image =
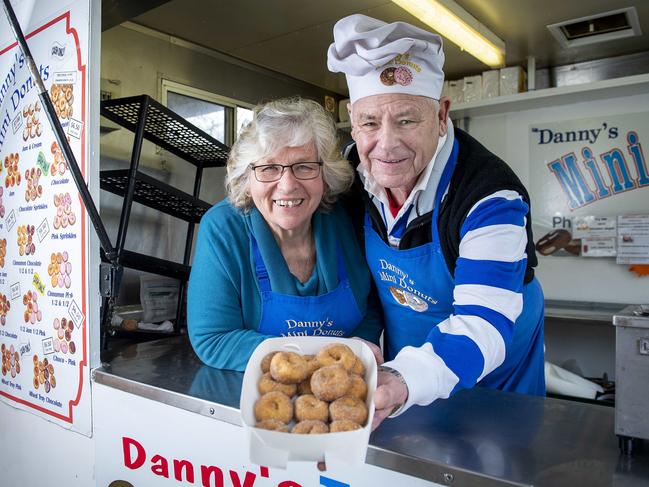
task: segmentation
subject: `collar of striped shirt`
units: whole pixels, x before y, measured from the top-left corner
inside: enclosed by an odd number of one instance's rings
[[[387,230],[389,243],[392,247],[398,247],[404,229],[410,221],[433,210],[436,190],[442,173],[451,153],[454,140],[454,130],[452,122],[449,117],[447,135],[440,137],[436,152],[433,158],[419,178],[415,186],[395,217],[389,210],[389,200],[385,189],[376,182],[367,168],[362,164],[358,164],[357,171],[365,189],[371,197],[372,201],[381,214]],[[403,223],[402,219],[406,220],[405,226]],[[414,207],[414,211],[410,210]]]

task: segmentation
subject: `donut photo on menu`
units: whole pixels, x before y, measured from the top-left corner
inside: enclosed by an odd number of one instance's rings
[[[541,255],[546,256],[551,255],[567,246],[572,239],[571,233],[564,229],[556,229],[544,235],[544,236],[536,242],[536,249]]]

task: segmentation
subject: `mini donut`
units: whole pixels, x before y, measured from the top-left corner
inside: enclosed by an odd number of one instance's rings
[[[343,420],[350,420],[359,424],[364,424],[368,416],[368,411],[367,407],[363,401],[353,396],[344,396],[331,403],[329,407],[329,410],[332,421]]]
[[[270,365],[270,373],[274,380],[286,384],[296,384],[307,378],[308,370],[306,360],[298,354],[293,352],[278,352],[272,357]]]
[[[277,391],[273,391],[263,395],[255,404],[254,411],[256,420],[260,422],[269,419],[275,419],[287,424],[290,422],[293,416],[293,405],[289,397],[282,393]]]
[[[356,357],[356,360],[351,370],[351,373],[360,376],[364,376],[365,374],[366,369],[362,361],[359,357]]]
[[[311,395],[313,394],[311,388],[310,382],[310,378],[306,379],[298,384],[297,389],[297,394],[301,396],[304,395]]]
[[[270,371],[270,363],[272,359],[272,357],[278,352],[276,351],[267,354],[262,360],[260,365],[261,369],[264,374]]]
[[[329,415],[329,404],[319,399],[312,395],[302,395],[296,399],[294,406],[295,412],[295,417],[297,421],[314,420],[318,420],[324,422],[328,421]]]
[[[347,371],[342,367],[338,365],[329,365],[319,369],[312,375],[310,384],[314,396],[323,401],[333,401],[345,395],[351,385],[351,380]]]
[[[330,423],[330,432],[339,432],[357,430],[362,428],[362,426],[352,421],[348,420],[337,420]]]
[[[356,358],[356,356],[350,348],[343,344],[338,343],[334,344],[331,344],[324,347],[318,352],[317,359],[321,366],[327,366],[335,364],[343,367],[347,371],[351,371],[354,365]]]
[[[312,375],[315,370],[319,369],[321,366],[316,357],[316,355],[304,355],[303,358],[307,361],[308,373],[308,378]]]
[[[274,391],[278,391],[283,393],[289,397],[291,397],[295,394],[297,390],[297,386],[294,384],[283,384],[272,379],[270,373],[265,373],[259,381],[258,385],[258,389],[261,395]]]
[[[329,432],[329,428],[326,423],[322,421],[314,420],[305,420],[296,424],[293,428],[291,432],[297,434],[321,434]]]
[[[366,401],[368,389],[366,382],[360,375],[351,374],[351,385],[347,393],[347,395],[358,398],[362,401]]]
[[[255,426],[257,428],[268,430],[278,431],[283,432],[289,432],[288,426],[284,423],[278,420],[272,419],[262,421],[258,422]]]

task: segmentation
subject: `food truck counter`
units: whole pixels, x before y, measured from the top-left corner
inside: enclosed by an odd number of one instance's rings
[[[614,409],[610,407],[546,398],[526,396],[475,388],[459,392],[448,400],[439,400],[429,407],[414,407],[398,418],[385,421],[371,437],[366,459],[368,464],[444,485],[494,486],[499,485],[549,486],[556,487],[577,485],[634,487],[649,484],[649,453],[646,448],[630,457],[619,454],[617,438],[614,433]],[[130,344],[114,355],[112,359],[94,372],[93,382],[240,427],[239,400],[243,374],[211,368],[202,364],[193,352],[186,336],[181,336],[152,342]]]

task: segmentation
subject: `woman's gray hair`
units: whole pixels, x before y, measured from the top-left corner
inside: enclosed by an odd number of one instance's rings
[[[249,189],[250,177],[254,177],[250,166],[284,147],[297,147],[313,142],[316,148],[319,160],[323,162],[322,175],[325,186],[320,208],[327,211],[340,195],[350,188],[354,177],[354,171],[349,162],[342,157],[338,143],[335,124],[330,114],[317,102],[296,97],[275,100],[255,107],[252,121],[241,132],[231,149],[227,163],[226,190],[229,199],[234,206],[247,211],[252,208],[253,202]]]

